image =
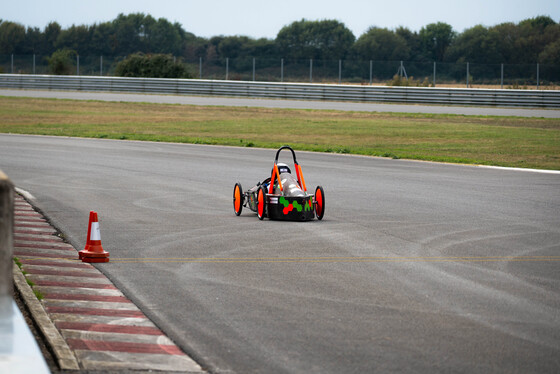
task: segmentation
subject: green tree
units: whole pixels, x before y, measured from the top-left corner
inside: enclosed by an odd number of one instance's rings
[[[71,50],[67,49],[62,49],[54,52],[48,60],[49,70],[51,74],[58,75],[70,75],[75,71],[76,51]]]
[[[355,41],[355,37],[349,29],[342,23],[335,20],[309,21],[302,19],[282,28],[277,35],[275,42],[281,55],[286,58],[301,59],[311,59],[333,60],[344,59],[350,51],[352,46]]]
[[[359,37],[354,46],[358,59],[365,60],[391,61],[406,60],[410,57],[410,49],[405,40],[404,37],[386,28],[371,27],[368,31]]]
[[[49,55],[53,53],[56,49],[55,44],[61,31],[61,26],[56,22],[50,22],[45,28],[43,32],[44,36],[44,43],[43,49],[40,53]]]
[[[73,25],[69,28],[61,31],[55,43],[55,47],[60,50],[61,49],[67,49],[75,51],[81,55],[85,55],[91,53],[91,38],[90,27],[83,25],[75,26],[77,25]]]
[[[118,64],[114,73],[118,76],[129,77],[142,77],[165,78],[192,78],[192,75],[181,62],[174,61],[174,58],[170,55],[162,54],[146,55],[142,53],[136,53],[129,56]]]
[[[409,53],[409,59],[416,61],[425,61],[429,59],[424,55],[420,38],[417,32],[411,32],[408,28],[400,26],[395,30],[395,34],[403,38],[406,43],[408,47]]]
[[[541,32],[545,30],[548,26],[555,25],[556,23],[553,19],[548,16],[538,16],[536,17],[527,19],[520,22],[519,26],[522,27],[527,27],[534,30],[541,31]]]
[[[146,26],[145,32],[147,39],[146,52],[157,53],[170,53],[176,55],[181,54],[182,40],[182,35],[184,32],[178,23],[172,24],[164,18],[160,18],[156,21]]]
[[[44,36],[40,29],[36,27],[32,28],[33,27],[28,27],[25,36],[25,40],[23,44],[23,53],[28,54],[33,54],[38,53],[39,55],[42,51],[44,43]]]
[[[99,24],[94,24],[90,29],[90,33],[91,37],[88,52],[88,54],[98,56],[105,55],[109,55],[113,54],[112,46],[114,42],[114,31],[112,23],[108,22],[106,22]]]
[[[149,42],[150,30],[155,23],[155,19],[149,15],[146,15],[142,13],[137,13],[126,15],[120,13],[113,22],[113,31],[114,35],[112,48],[113,54],[129,54],[137,52],[149,52]]]
[[[520,36],[519,28],[516,24],[509,22],[507,23],[503,23],[489,28],[489,33],[488,37],[493,40],[496,46],[496,52],[500,57],[500,63],[519,63],[523,51],[518,51],[516,44]]]
[[[538,62],[539,55],[543,52],[547,45],[553,43],[560,38],[560,25],[556,24],[550,17],[544,16],[534,17],[520,22],[518,27],[520,35],[516,42],[516,48],[520,51],[522,51],[519,57],[519,62],[528,63],[533,63]]]
[[[5,21],[0,24],[0,54],[13,54],[23,53],[25,50],[24,46],[25,38],[25,27],[20,24],[12,22]]]
[[[477,25],[464,31],[464,32],[458,35],[449,49],[447,55],[447,59],[451,61],[462,62],[469,62],[489,64],[501,63],[504,60],[498,51],[496,38],[492,37],[491,32],[485,27],[481,25]]]
[[[547,64],[554,64],[560,66],[560,39],[554,42],[547,45],[544,49],[539,55],[539,62]]]
[[[260,58],[272,59],[276,59],[280,58],[277,49],[276,45],[274,40],[269,39],[265,38],[261,38],[256,40],[252,40],[248,47],[248,53],[252,56]]]
[[[217,51],[220,57],[225,58],[227,57],[232,58],[237,58],[241,56],[245,57],[249,48],[250,40],[247,36],[229,36],[222,38],[217,46]]]
[[[198,37],[191,33],[185,32],[182,43],[182,48],[181,55],[188,59],[188,60],[197,59],[201,57],[205,59],[207,52],[208,40],[204,38]]]
[[[419,35],[422,45],[425,54],[435,61],[444,61],[445,53],[455,38],[456,34],[453,30],[451,25],[441,22],[433,23],[421,28]]]

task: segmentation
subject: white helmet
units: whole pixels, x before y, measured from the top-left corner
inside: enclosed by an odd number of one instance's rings
[[[284,163],[277,163],[278,171],[281,175],[283,173],[287,173],[291,174],[291,171],[288,165]]]

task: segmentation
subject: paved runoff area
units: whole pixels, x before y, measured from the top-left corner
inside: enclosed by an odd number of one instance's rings
[[[136,370],[178,372],[203,372],[200,366],[181,350],[157,327],[95,267],[79,260],[77,251],[72,245],[65,243],[56,230],[24,199],[16,193],[15,200],[14,254],[22,265],[26,278],[34,284],[33,290],[40,292],[44,297],[40,303],[48,319],[33,317],[51,345],[56,345],[53,350],[61,369],[105,370]],[[32,292],[30,297],[23,297],[26,304],[37,302]],[[54,333],[45,333],[44,329],[50,322],[54,327]],[[49,337],[59,334],[61,338],[54,343]],[[16,281],[18,289],[23,286]]]

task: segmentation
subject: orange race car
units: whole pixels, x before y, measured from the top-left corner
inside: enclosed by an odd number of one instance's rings
[[[325,211],[325,197],[322,186],[317,186],[314,194],[308,193],[300,166],[297,161],[294,150],[288,146],[283,146],[277,151],[270,177],[259,183],[244,193],[240,183],[235,184],[233,192],[233,202],[234,212],[238,217],[241,213],[244,206],[257,213],[258,218],[262,220],[266,217],[277,220],[309,221],[317,217],[318,221],[322,219]],[[278,162],[280,152],[285,149],[291,150],[295,172],[295,177],[289,166]]]

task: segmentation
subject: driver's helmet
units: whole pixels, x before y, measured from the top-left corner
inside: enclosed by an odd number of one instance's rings
[[[278,171],[281,175],[283,173],[287,173],[291,174],[291,171],[288,165],[284,163],[277,163]]]

